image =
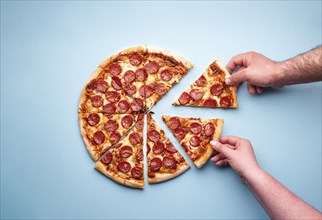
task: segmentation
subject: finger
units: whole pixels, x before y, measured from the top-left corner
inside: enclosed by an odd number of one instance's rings
[[[243,70],[237,72],[233,74],[226,78],[226,84],[229,85],[237,85],[244,81],[247,81],[247,69],[243,69]]]
[[[263,87],[255,86],[257,94],[259,94],[263,93],[264,90]]]
[[[224,145],[217,141],[211,141],[210,144],[213,148],[214,149],[218,152],[219,152],[226,156],[227,158],[231,158],[231,157],[234,152],[234,151],[232,146]]]
[[[213,157],[210,159],[212,162],[216,162],[220,160],[226,159],[226,157],[222,154],[217,154],[217,155]]]
[[[246,63],[246,58],[245,53],[243,53],[238,55],[237,55],[231,58],[231,59],[226,66],[226,68],[230,74],[235,70],[237,66],[247,66]]]
[[[221,160],[217,162],[216,163],[217,166],[228,166],[229,164],[227,159],[223,160]]]
[[[242,66],[243,67],[239,67],[236,73],[238,73],[240,71],[244,70],[246,68]],[[238,89],[241,83],[239,83],[236,85],[237,89]]]
[[[231,145],[233,148],[234,150],[235,148],[235,146],[237,143],[241,138],[236,136],[224,136],[220,138],[219,141],[220,143],[225,144]]]
[[[252,84],[248,83],[247,82],[247,86],[249,93],[253,95],[257,93],[256,92],[255,88]]]

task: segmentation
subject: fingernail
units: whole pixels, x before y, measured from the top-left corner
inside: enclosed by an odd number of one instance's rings
[[[229,75],[228,79],[227,77],[225,82],[227,85],[231,85],[231,80]]]
[[[212,140],[210,143],[212,147],[216,148],[217,142],[217,141]]]

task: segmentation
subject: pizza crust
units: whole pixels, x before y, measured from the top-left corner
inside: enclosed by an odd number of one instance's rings
[[[151,178],[148,178],[148,182],[152,184],[154,183],[158,183],[166,181],[176,177],[180,175],[190,168],[190,165],[187,163],[186,163],[181,166],[180,167],[175,173],[155,173],[155,177]]]
[[[106,166],[100,161],[98,161],[95,166],[95,170],[96,169],[109,178],[118,183],[124,185],[134,188],[139,188],[143,189],[144,185],[144,184],[143,180],[125,179],[124,179],[120,176],[116,174],[115,173],[108,170],[106,170]]]
[[[201,157],[198,160],[194,161],[195,165],[199,168],[201,168],[208,160],[214,152],[214,151],[210,144],[208,144],[207,152]],[[223,119],[217,119],[217,122],[215,126],[215,134],[214,132],[212,140],[214,140],[218,141],[221,135],[224,121]]]
[[[80,130],[82,138],[85,144],[87,150],[93,160],[96,161],[99,159],[99,155],[93,150],[94,148],[93,144],[89,141],[87,137],[86,132],[85,126],[86,126],[83,119],[83,114],[81,113],[79,113],[78,121],[79,121]]]
[[[231,108],[237,108],[238,106],[237,95],[236,97],[237,87],[235,86],[230,86],[230,89],[229,89],[232,95],[232,100],[233,102]],[[216,59],[215,62],[220,68],[220,69],[224,71],[226,75],[226,78],[230,76],[231,75],[227,70],[225,66],[223,66],[221,62],[219,61],[221,60]]]
[[[187,68],[189,71],[194,66],[191,62],[182,57],[178,55],[173,53],[172,51],[159,49],[160,48],[148,47],[147,50],[150,53],[160,53],[169,57],[170,57],[183,64],[185,68]]]
[[[107,66],[112,62],[118,57],[121,55],[125,55],[130,53],[139,52],[146,52],[146,47],[144,46],[133,46],[135,47],[131,47],[123,50],[118,53],[111,56],[107,58],[102,62],[101,62],[99,66],[104,69]]]
[[[87,94],[86,88],[89,83],[94,79],[96,79],[99,75],[104,73],[104,71],[101,67],[97,67],[90,76],[87,81],[84,88],[83,89],[81,93],[81,95],[79,101],[78,109],[78,113],[83,112],[82,108],[82,104],[86,102],[87,101],[87,97],[86,92]]]

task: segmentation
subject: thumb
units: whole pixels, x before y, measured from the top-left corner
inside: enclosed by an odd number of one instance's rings
[[[226,80],[226,84],[229,85],[238,85],[242,82],[247,80],[246,75],[246,69],[245,69],[238,71],[235,73],[229,76]]]
[[[228,159],[230,159],[231,158],[234,151],[232,148],[234,147],[230,147],[226,145],[224,145],[217,141],[211,141],[210,144],[213,148],[213,149],[222,154]]]

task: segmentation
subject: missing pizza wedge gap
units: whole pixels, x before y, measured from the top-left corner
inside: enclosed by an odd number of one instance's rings
[[[186,75],[193,66],[191,62],[167,50],[162,50],[143,46],[139,46],[126,49],[106,59],[95,69],[82,91],[78,107],[79,123],[81,134],[89,154],[96,163],[95,168],[103,174],[118,183],[135,188],[144,188],[144,167],[147,167],[148,183],[159,183],[176,177],[188,170],[190,166],[153,118],[150,111],[165,94]],[[199,168],[205,164],[213,152],[209,144],[210,140],[218,140],[222,130],[223,120],[219,119],[196,119],[190,118],[190,123],[179,117],[180,125],[174,130],[172,125],[168,125],[166,115],[163,119],[195,165]],[[187,132],[182,140],[177,139],[178,127]],[[146,156],[143,152],[143,136],[147,137]],[[147,134],[144,134],[144,122],[145,114],[147,119]],[[144,156],[146,159],[147,164],[144,164]]]

